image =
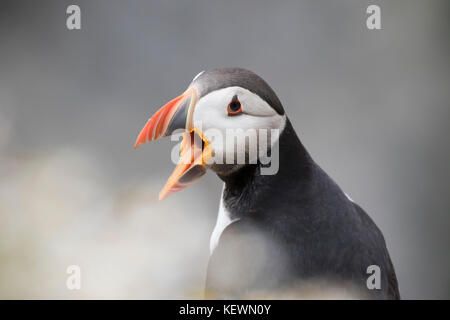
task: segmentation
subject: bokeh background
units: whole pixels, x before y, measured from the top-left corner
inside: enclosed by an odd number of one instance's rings
[[[208,260],[209,237],[215,222],[222,183],[211,172],[195,185],[158,203],[157,196],[174,166],[170,161],[171,139],[160,140],[133,151],[134,140],[147,119],[159,107],[183,91],[198,72],[212,67],[233,66],[245,67],[261,75],[276,91],[301,139],[314,158],[357,203],[364,207],[383,232],[396,269],[403,298],[450,298],[450,151],[449,0],[262,1],[258,0],[205,1],[47,1],[3,0],[0,7],[0,298],[197,298],[202,289]],[[66,27],[66,8],[70,3],[81,6],[82,30],[69,32]],[[66,268],[74,263],[82,269],[82,290],[72,292],[66,288]],[[370,3],[381,6],[382,31],[366,29],[366,8]]]

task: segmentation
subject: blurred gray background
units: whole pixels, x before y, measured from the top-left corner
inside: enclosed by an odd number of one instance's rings
[[[222,182],[211,173],[191,187],[158,203],[157,196],[174,166],[170,161],[171,139],[160,140],[133,151],[135,138],[147,119],[162,105],[183,91],[198,72],[213,67],[238,66],[247,68],[261,75],[276,91],[301,139],[314,158],[356,202],[366,210],[384,233],[397,272],[402,298],[450,298],[450,182],[449,0],[345,1],[210,1],[27,1],[2,1],[0,12],[0,298],[195,298],[200,296],[206,272],[210,234],[215,223]],[[82,290],[72,292],[66,288],[66,267],[73,263],[82,268]],[[82,30],[69,32],[66,27],[66,7],[74,3],[81,7]],[[369,4],[381,5],[382,30],[371,31],[366,28],[366,9]]]

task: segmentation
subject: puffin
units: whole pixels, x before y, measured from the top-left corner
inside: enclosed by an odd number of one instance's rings
[[[135,149],[144,143],[168,136],[182,138],[177,166],[158,196],[160,200],[194,183],[209,170],[214,171],[223,183],[216,225],[210,238],[210,258],[208,263],[204,297],[217,299],[276,298],[312,298],[344,297],[363,299],[400,299],[396,275],[382,233],[366,212],[348,196],[312,158],[301,142],[280,101],[274,91],[262,78],[251,71],[241,68],[216,68],[199,73],[184,92],[161,108],[149,119],[137,137]]]

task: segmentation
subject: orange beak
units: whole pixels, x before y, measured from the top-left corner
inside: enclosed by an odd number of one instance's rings
[[[158,110],[148,121],[138,136],[135,145],[136,150],[141,144],[155,140],[161,137],[170,136],[176,129],[183,129],[190,130],[192,127],[192,122],[193,112],[196,101],[196,91],[194,88],[190,88],[181,95],[167,103],[167,104]]]
[[[148,121],[138,136],[135,145],[135,150],[142,144],[148,142],[173,134],[177,129],[184,129],[183,138],[181,146],[180,158],[176,167],[166,184],[161,191],[159,195],[159,200],[162,200],[172,193],[179,191],[192,184],[207,172],[205,165],[212,157],[212,150],[209,142],[200,130],[193,127],[192,120],[197,97],[195,88],[189,88],[186,92],[169,102],[155,113]]]

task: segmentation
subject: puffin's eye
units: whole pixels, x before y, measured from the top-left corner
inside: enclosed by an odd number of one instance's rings
[[[238,99],[237,95],[234,95],[230,103],[228,104],[227,111],[229,116],[238,115],[242,113],[242,109],[240,101]]]

